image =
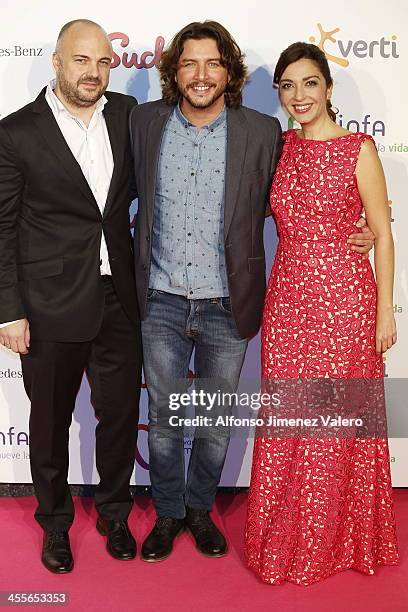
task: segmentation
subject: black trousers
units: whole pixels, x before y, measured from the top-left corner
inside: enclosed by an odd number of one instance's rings
[[[70,529],[74,516],[74,507],[67,481],[69,460],[68,448],[70,427],[77,394],[85,370],[91,389],[91,400],[98,422],[96,429],[96,464],[100,479],[95,495],[95,504],[100,515],[109,519],[126,519],[132,506],[129,484],[134,466],[140,395],[142,354],[140,329],[131,323],[118,300],[110,277],[102,277],[105,300],[103,319],[99,332],[93,340],[85,342],[50,342],[32,337],[29,354],[21,357],[24,385],[31,402],[30,425],[30,458],[32,478],[38,503],[35,517],[44,529]]]

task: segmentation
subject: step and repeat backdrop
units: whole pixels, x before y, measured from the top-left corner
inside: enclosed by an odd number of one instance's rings
[[[230,3],[207,0],[200,9],[176,0],[171,3],[160,0],[142,5],[126,0],[116,3],[102,3],[97,0],[61,2],[46,0],[3,0],[1,7],[0,36],[0,116],[3,117],[31,101],[53,76],[51,57],[59,29],[68,20],[86,17],[100,23],[110,35],[114,51],[109,89],[134,95],[141,103],[159,98],[160,90],[157,67],[163,47],[180,28],[193,20],[216,19],[230,30],[245,53],[251,76],[244,95],[245,105],[279,118],[284,129],[288,128],[288,119],[280,109],[276,93],[272,86],[272,76],[279,53],[290,43],[300,40],[320,45],[329,60],[335,83],[333,103],[338,110],[338,123],[353,131],[362,131],[374,137],[387,176],[390,215],[395,240],[397,257],[394,307],[399,335],[398,343],[386,356],[386,377],[399,379],[407,377],[408,323],[408,243],[406,236],[408,225],[408,123],[406,119],[408,52],[408,13],[402,0],[374,4],[369,0],[344,0],[339,6],[320,0],[306,4],[297,0],[289,3],[260,0],[250,3],[240,0]],[[0,483],[30,483],[28,435],[29,403],[24,391],[19,358],[1,347],[0,352]],[[89,386],[84,378],[77,400],[71,431],[69,479],[71,483],[94,483],[99,480],[94,463],[94,430],[96,422],[89,399]],[[253,439],[234,438],[231,442],[221,484],[225,486],[248,486],[249,480]],[[147,414],[147,391],[143,388],[139,429],[139,440],[132,483],[148,485]],[[394,438],[390,440],[393,486],[408,486],[408,438]],[[250,342],[242,376],[250,380],[259,377],[259,337]],[[269,269],[275,252],[276,236],[273,220],[268,220],[264,229]],[[189,455],[192,440],[185,440],[185,454]],[[398,400],[402,405],[408,401],[402,392]],[[129,214],[132,220],[136,203]]]

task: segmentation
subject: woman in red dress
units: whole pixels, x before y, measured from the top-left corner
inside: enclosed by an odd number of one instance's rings
[[[393,246],[386,188],[382,167],[372,138],[362,133],[351,133],[337,125],[331,107],[332,80],[326,58],[317,46],[297,42],[282,53],[276,67],[274,78],[283,107],[301,125],[301,129],[286,131],[284,147],[271,190],[271,209],[278,228],[279,244],[266,295],[262,333],[262,379],[381,379],[383,375],[383,353],[396,342],[396,329],[393,311]],[[387,437],[264,437],[255,440],[246,532],[246,552],[248,564],[264,582],[276,584],[286,581],[308,585],[343,570],[352,568],[371,575],[377,565],[394,565],[399,562],[393,509]],[[353,230],[364,208],[369,226],[375,234],[375,280],[369,260],[351,248],[346,238]]]

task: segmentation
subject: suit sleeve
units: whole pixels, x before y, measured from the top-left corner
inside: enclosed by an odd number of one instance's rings
[[[133,121],[132,120],[133,112],[136,105],[130,110],[129,119],[129,131],[131,150],[132,157],[131,168],[131,202],[138,197],[138,191],[135,173],[134,164],[134,131],[132,125]]]
[[[282,152],[283,143],[282,136],[282,131],[281,126],[279,122],[276,118],[273,118],[275,135],[274,142],[272,146],[272,151],[270,171],[270,183],[267,194],[267,197],[265,205],[265,216],[267,217],[271,215],[270,206],[270,190],[275,172],[276,168]]]
[[[18,162],[16,153],[6,129],[0,123],[0,323],[23,319],[26,315],[18,287],[17,266],[17,225],[24,185],[24,180],[22,170]]]
[[[135,179],[133,162],[131,162],[130,167],[130,204],[137,196],[137,189]],[[128,109],[128,125],[130,125],[130,116],[133,110],[138,104],[138,100],[134,96],[128,95],[129,104]],[[131,144],[131,150],[133,156],[133,145],[132,140],[130,140]]]

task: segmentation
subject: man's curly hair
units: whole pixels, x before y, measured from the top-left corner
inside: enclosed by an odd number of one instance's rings
[[[203,22],[191,22],[176,34],[162,55],[159,67],[163,99],[169,105],[176,105],[182,96],[178,88],[175,78],[180,56],[182,55],[185,41],[192,39],[199,40],[209,38],[215,40],[220,54],[221,64],[228,70],[229,80],[225,94],[226,107],[237,108],[242,104],[242,89],[247,79],[248,73],[241,50],[229,32],[219,23],[215,21],[208,20]]]

